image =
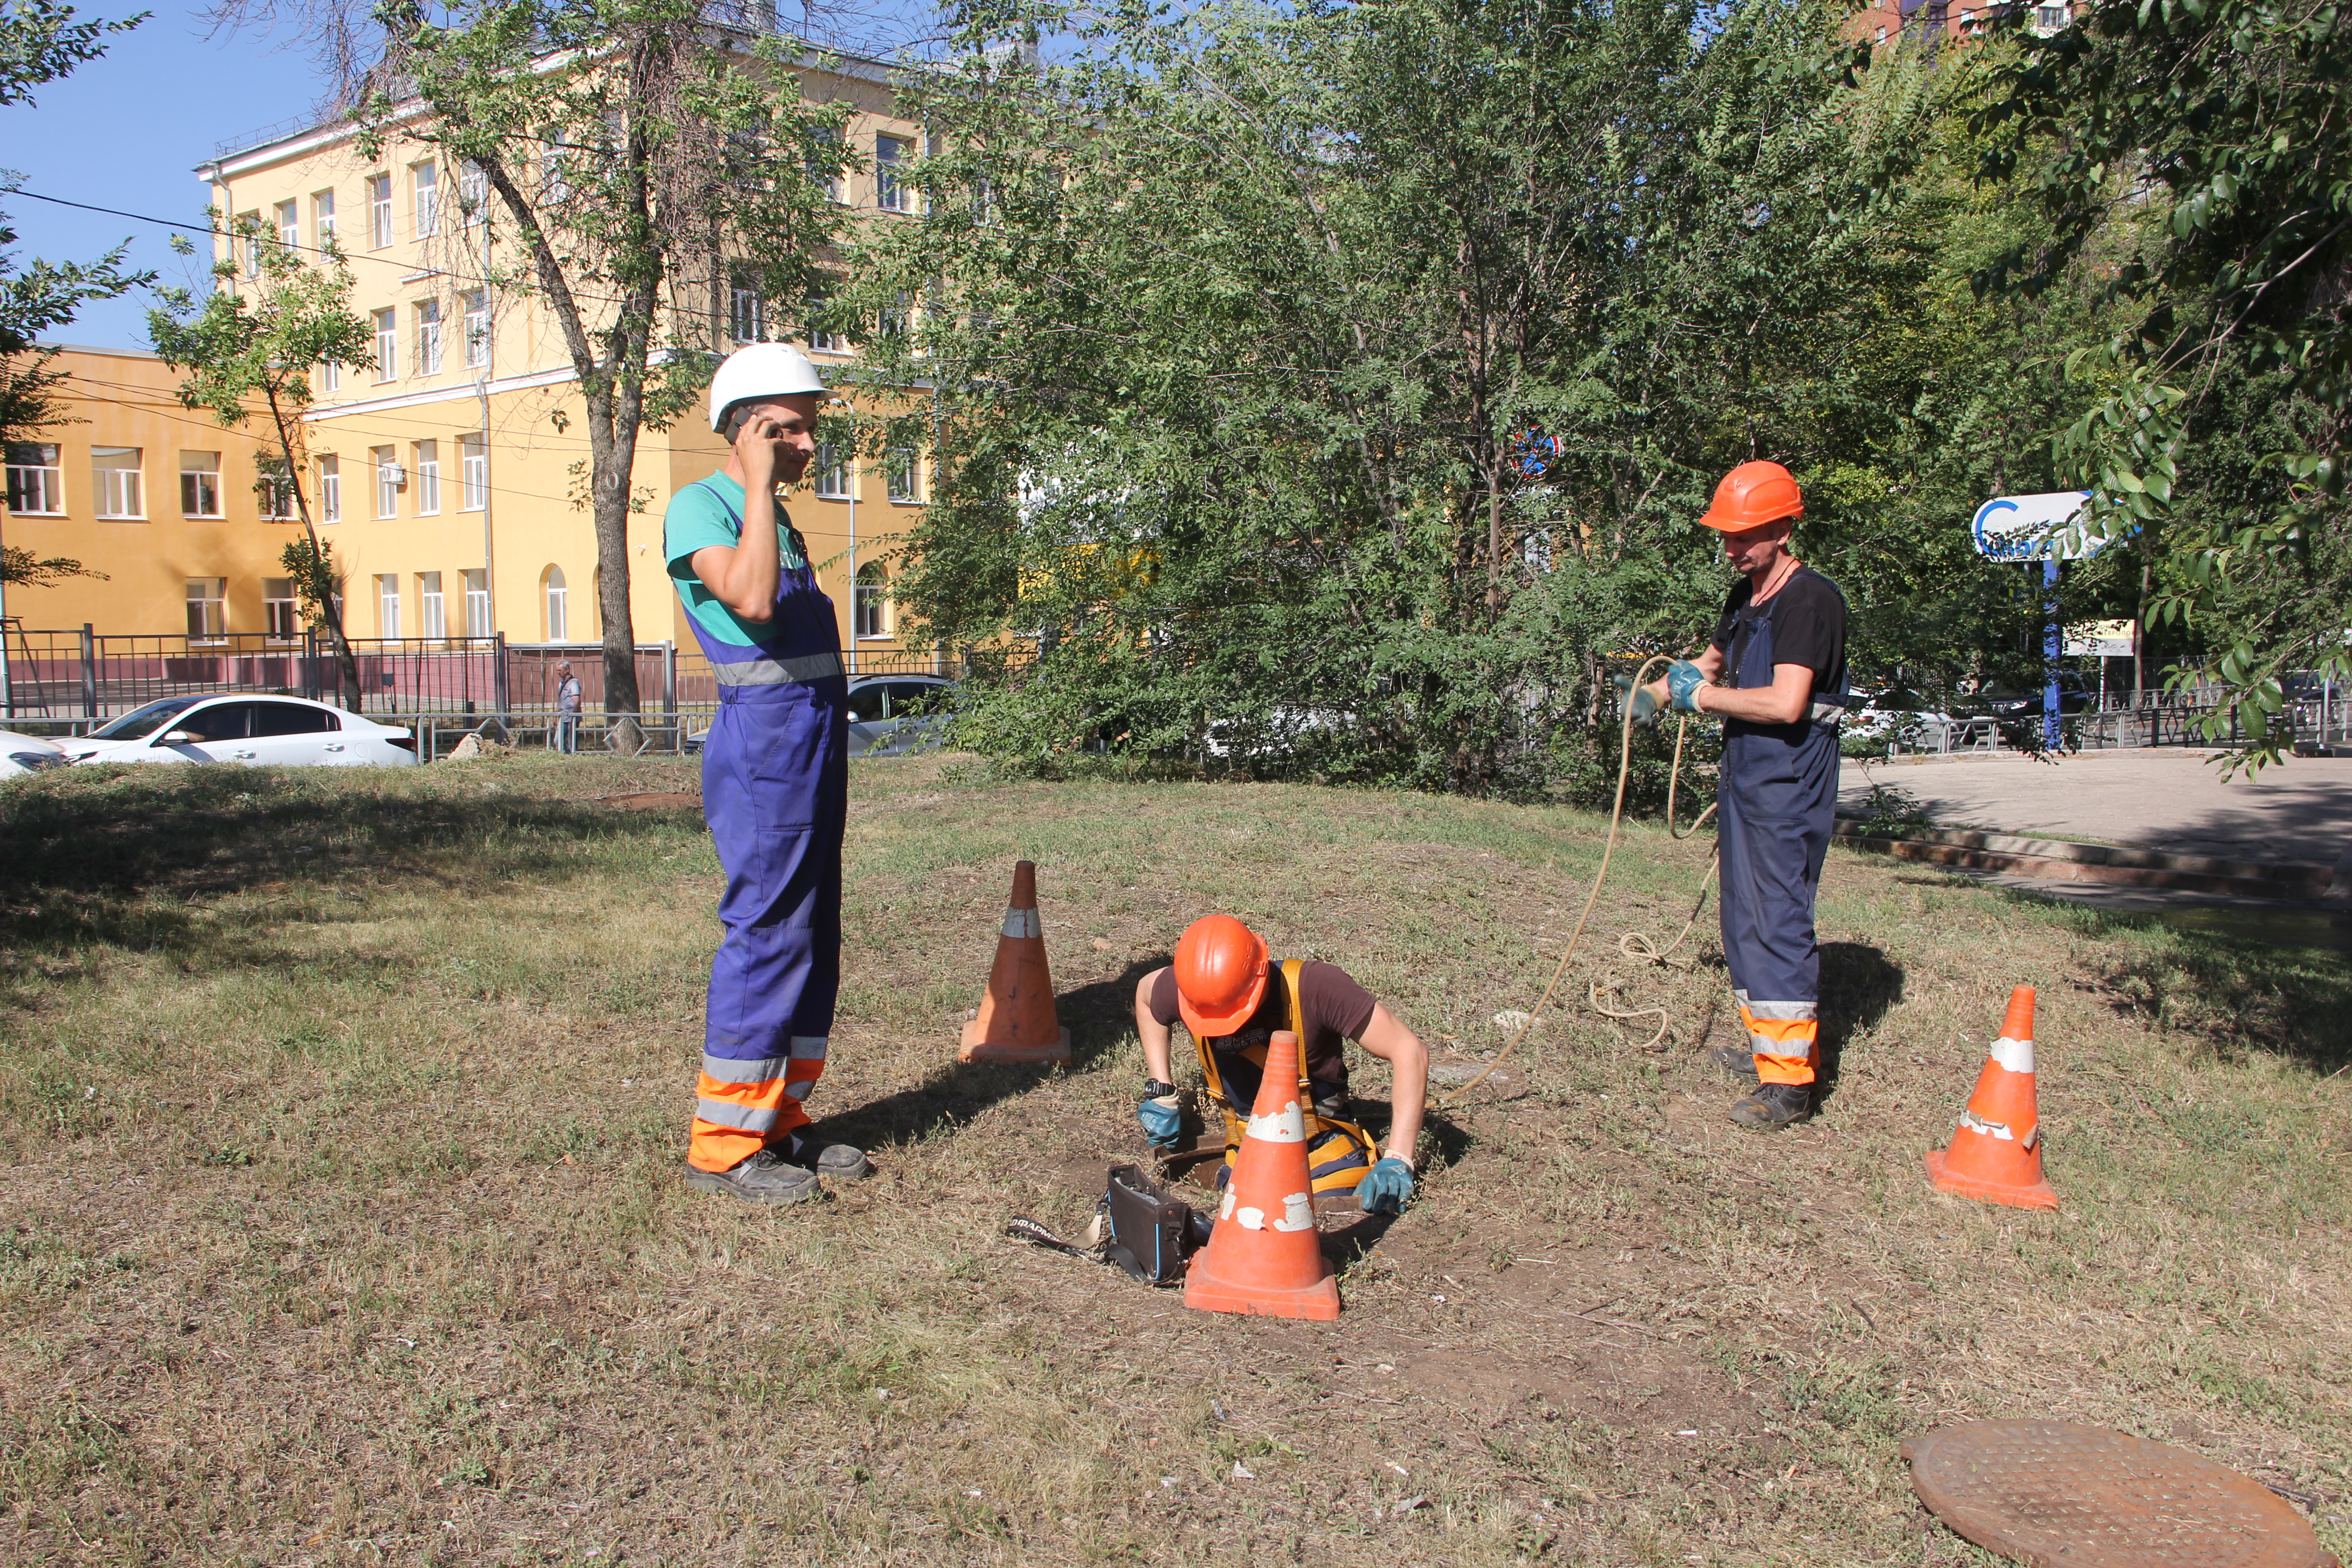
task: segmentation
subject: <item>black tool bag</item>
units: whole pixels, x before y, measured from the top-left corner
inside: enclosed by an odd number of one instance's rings
[[[1133,1277],[1160,1286],[1181,1280],[1191,1254],[1207,1241],[1211,1222],[1182,1201],[1165,1194],[1139,1166],[1129,1164],[1110,1167],[1103,1205],[1108,1258]]]

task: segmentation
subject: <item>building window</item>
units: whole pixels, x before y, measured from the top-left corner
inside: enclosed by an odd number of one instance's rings
[[[53,444],[11,444],[6,447],[6,502],[9,511],[21,515],[61,515],[65,511],[58,447]]]
[[[377,575],[379,615],[378,635],[385,639],[401,637],[401,610],[398,575],[392,574]]]
[[[922,500],[922,480],[920,457],[911,449],[896,449],[889,454],[887,460],[888,500],[897,503],[916,504]]]
[[[488,366],[490,357],[489,321],[486,290],[476,290],[465,295],[463,322],[464,342],[464,363],[468,369]]]
[[[373,312],[373,323],[375,331],[375,380],[379,383],[392,382],[396,375],[397,344],[396,312],[389,308]]]
[[[828,199],[835,203],[845,203],[846,199],[841,171],[841,142],[839,133],[828,127],[814,132],[808,170],[811,180]]]
[[[421,239],[435,235],[437,231],[439,199],[436,167],[429,163],[413,166],[413,203],[414,237]]]
[[[439,300],[416,301],[413,308],[415,325],[415,345],[418,374],[422,375],[438,374],[442,367],[443,353],[442,320]]]
[[[468,638],[484,638],[493,636],[487,569],[467,569],[463,574],[465,597],[466,634]]]
[[[393,244],[394,231],[392,176],[387,173],[370,176],[367,182],[370,207],[371,247],[380,249]]]
[[[257,211],[238,215],[233,226],[232,247],[241,242],[244,246],[246,276],[256,279],[260,275],[262,259],[261,249],[263,243],[260,214]],[[234,248],[230,257],[234,260]]]
[[[877,327],[881,335],[891,337],[904,337],[908,330],[911,315],[911,303],[909,295],[900,292],[891,304],[883,308],[878,313]]]
[[[878,135],[876,147],[877,205],[885,211],[908,212],[914,210],[912,189],[904,180],[903,166],[912,152],[912,143],[906,140],[887,135]]]
[[[318,248],[322,251],[332,250],[336,238],[336,206],[334,191],[328,190],[315,193],[312,198],[314,230]]]
[[[293,521],[298,515],[294,487],[284,472],[282,460],[264,458],[258,463],[260,470],[257,489],[261,516],[265,521]]]
[[[542,207],[559,206],[568,200],[572,193],[568,183],[566,157],[557,131],[550,130],[546,134],[546,142],[540,158],[540,203]]]
[[[488,493],[488,463],[486,439],[482,435],[460,436],[461,478],[461,509],[469,511],[486,510]]]
[[[2054,5],[2040,5],[2035,7],[2033,16],[2034,31],[2045,35],[2053,34],[2063,30],[2068,26],[2070,18],[2067,6],[2063,4]]]
[[[321,362],[319,370],[319,384],[320,394],[331,394],[340,391],[341,364],[331,360]]]
[[[101,519],[144,520],[140,448],[93,447],[92,451],[93,476],[97,516]]]
[[[222,515],[219,463],[218,452],[184,452],[181,454],[181,498],[184,516],[191,518],[218,518]]]
[[[298,202],[289,199],[277,205],[275,211],[277,231],[281,246],[290,253],[300,247],[300,235]]]
[[[226,597],[226,580],[221,578],[185,579],[187,636],[192,640],[211,640],[226,637],[227,629]]]
[[[436,571],[418,574],[420,615],[418,635],[427,639],[441,639],[446,637],[445,605],[441,584],[441,574]]]
[[[564,575],[559,566],[550,565],[543,575],[545,611],[545,641],[561,642],[568,640],[568,597]]]
[[[829,442],[818,447],[812,467],[814,494],[821,499],[841,500],[849,498],[851,465],[840,448]]]
[[[469,226],[485,222],[488,202],[488,191],[486,173],[478,163],[469,161],[461,167],[458,191],[463,221]]]
[[[320,521],[323,523],[340,522],[341,514],[341,500],[339,465],[339,458],[326,455],[319,459]]]
[[[398,491],[406,478],[390,447],[380,447],[373,450],[376,482],[376,516],[380,519],[390,519],[395,516]]]
[[[830,327],[824,319],[831,303],[829,296],[820,292],[812,292],[807,299],[806,307],[808,321],[807,342],[812,352],[847,353],[847,343],[843,335]]]
[[[425,440],[415,443],[416,515],[437,515],[440,511],[438,440]]]
[[[887,569],[879,562],[867,563],[857,571],[854,587],[853,636],[861,638],[875,638],[887,637],[889,604]]]
[[[751,279],[740,277],[730,286],[730,333],[737,343],[747,343],[764,340],[767,334],[765,304]]]
[[[266,578],[262,580],[267,636],[272,640],[289,641],[296,639],[299,634],[298,607],[290,578]]]

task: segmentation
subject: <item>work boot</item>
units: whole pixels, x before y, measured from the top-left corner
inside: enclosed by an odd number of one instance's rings
[[[1751,1083],[1759,1082],[1752,1049],[1745,1044],[1728,1043],[1715,1047],[1706,1053],[1706,1060],[1731,1078]]]
[[[1728,1110],[1732,1120],[1755,1131],[1781,1129],[1810,1115],[1812,1086],[1806,1084],[1759,1083],[1756,1090],[1734,1102]]]
[[[750,1202],[788,1205],[821,1195],[822,1190],[814,1173],[781,1160],[772,1150],[761,1149],[725,1172],[711,1172],[689,1165],[687,1171],[688,1184],[704,1190],[725,1193]]]
[[[819,1176],[839,1180],[861,1179],[873,1173],[873,1166],[863,1151],[850,1144],[822,1142],[804,1131],[795,1131],[781,1145],[773,1146],[773,1152],[785,1162]]]

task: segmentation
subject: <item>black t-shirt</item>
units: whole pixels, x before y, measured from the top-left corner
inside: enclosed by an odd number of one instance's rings
[[[1759,605],[1750,604],[1755,584],[1745,576],[1731,591],[1711,641],[1725,656],[1726,680],[1738,687],[1742,658],[1759,624],[1770,623],[1772,663],[1802,665],[1813,672],[1812,693],[1817,704],[1828,700],[1841,700],[1848,693],[1845,642],[1849,612],[1842,594],[1832,582],[1808,567],[1800,566],[1773,595]],[[1790,727],[1759,725],[1727,718],[1725,732],[1779,731]]]

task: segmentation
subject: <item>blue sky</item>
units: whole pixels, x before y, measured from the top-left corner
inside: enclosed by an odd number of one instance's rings
[[[305,112],[318,97],[306,59],[275,48],[267,37],[207,37],[204,23],[189,10],[155,5],[153,16],[131,33],[116,36],[105,56],[35,92],[35,103],[0,109],[0,164],[23,175],[23,190],[178,221],[201,237],[207,190],[192,171],[221,142]],[[0,198],[18,236],[17,258],[89,259],[128,237],[132,265],[156,269],[165,282],[201,283],[203,260],[173,255],[165,227],[52,205],[20,195]],[[75,322],[52,335],[62,341],[106,346],[143,346],[152,295],[142,292],[89,307]],[[137,4],[81,5],[84,20],[135,13]]]
[[[309,59],[258,33],[213,37],[195,11],[155,3],[153,16],[131,33],[115,36],[106,55],[36,92],[34,105],[0,108],[0,166],[21,174],[23,191],[174,221],[200,238],[208,191],[192,171],[225,141],[248,143],[257,132],[312,110],[320,94]],[[20,194],[0,199],[18,236],[16,259],[89,260],[128,237],[132,267],[153,268],[164,284],[203,285],[205,258],[174,256],[164,226],[49,205]],[[89,307],[70,325],[50,335],[58,341],[102,346],[146,346],[146,314],[157,301],[143,290]],[[887,47],[902,42],[929,19],[926,0],[855,0],[828,9],[840,31]],[[82,20],[135,14],[138,0],[83,0]]]

